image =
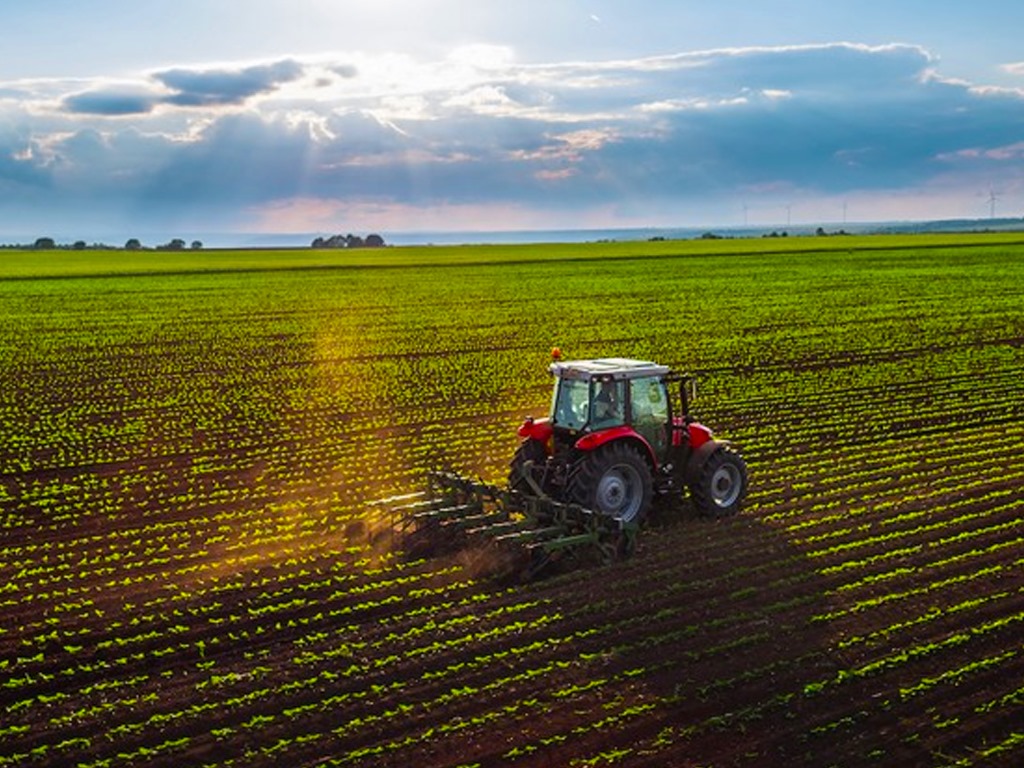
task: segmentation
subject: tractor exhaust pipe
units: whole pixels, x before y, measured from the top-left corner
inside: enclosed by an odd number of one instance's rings
[[[680,398],[682,414],[688,421],[690,417],[690,403],[696,399],[696,377],[687,375],[680,378]]]

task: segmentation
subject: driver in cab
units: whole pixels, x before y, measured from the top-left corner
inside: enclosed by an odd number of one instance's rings
[[[621,386],[610,380],[600,382],[598,393],[594,396],[592,427],[597,428],[602,428],[623,423],[624,419],[623,403],[620,390]]]

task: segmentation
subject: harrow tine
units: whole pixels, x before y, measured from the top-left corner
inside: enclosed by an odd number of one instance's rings
[[[424,509],[413,513],[412,517],[417,520],[434,518],[442,521],[450,519],[453,520],[465,517],[472,513],[479,511],[479,507],[474,504],[465,504],[459,505],[438,507],[431,509]]]
[[[494,523],[489,523],[476,528],[467,529],[467,534],[472,535],[485,535],[490,536],[496,539],[503,534],[531,529],[531,521],[525,519],[521,520],[507,520]]]
[[[521,531],[500,535],[494,538],[496,541],[505,542],[530,542],[536,540],[552,539],[563,533],[563,529],[559,527],[548,527],[546,528],[529,528]]]
[[[429,499],[394,506],[389,508],[392,513],[414,513],[420,510],[427,510],[437,507],[437,500]]]
[[[637,525],[600,514],[580,506],[491,484],[446,471],[428,473],[426,491],[395,496],[377,503],[390,504],[393,517],[393,532],[402,537],[403,545],[427,555],[456,548],[498,546],[506,553],[496,560],[507,565],[525,560],[527,565],[511,567],[524,578],[532,579],[545,570],[564,560],[609,563],[630,555],[635,548]]]
[[[370,505],[377,506],[390,506],[398,502],[405,502],[413,499],[424,498],[427,494],[424,490],[414,492],[396,495],[370,501]]]
[[[478,514],[466,516],[452,522],[465,528],[467,532],[472,531],[488,532],[492,530],[494,526],[508,522],[508,515],[503,511],[496,511],[492,512],[485,512]]]

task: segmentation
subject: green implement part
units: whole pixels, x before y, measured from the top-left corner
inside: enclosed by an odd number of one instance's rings
[[[389,510],[394,539],[399,548],[427,555],[471,547],[498,547],[507,555],[501,562],[519,562],[515,569],[521,578],[532,579],[559,562],[586,561],[606,564],[631,555],[635,548],[638,525],[620,518],[597,513],[581,506],[486,483],[449,472],[433,472],[428,475],[427,490],[376,502]]]

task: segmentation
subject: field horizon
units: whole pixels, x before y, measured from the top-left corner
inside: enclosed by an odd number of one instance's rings
[[[759,222],[753,224],[723,224],[660,226],[629,226],[610,228],[517,229],[511,230],[380,230],[388,245],[397,247],[440,246],[527,245],[568,243],[639,242],[653,239],[682,240],[698,239],[708,234],[727,239],[756,239],[773,236],[804,237],[815,236],[819,228],[830,234],[841,232],[856,236],[935,234],[981,234],[1024,230],[1024,217],[990,216],[983,218],[966,218],[866,221]],[[203,249],[226,250],[307,249],[317,237],[328,237],[339,233],[322,231],[294,232],[228,232],[171,230],[159,232],[123,233],[57,233],[53,240],[68,247],[77,241],[118,247],[132,237],[150,250],[179,237],[189,244],[197,240],[203,244]],[[39,234],[4,235],[0,250],[34,243]]]
[[[458,266],[549,261],[578,261],[612,259],[682,258],[688,256],[759,256],[816,253],[1013,246],[1024,243],[1024,231],[995,232],[883,234],[815,236],[811,235],[780,238],[727,238],[683,240],[467,244],[390,246],[383,248],[346,249],[276,248],[221,248],[174,251],[106,249],[91,250],[12,248],[0,250],[0,279],[59,278],[233,272],[322,269],[355,269],[424,266]]]

